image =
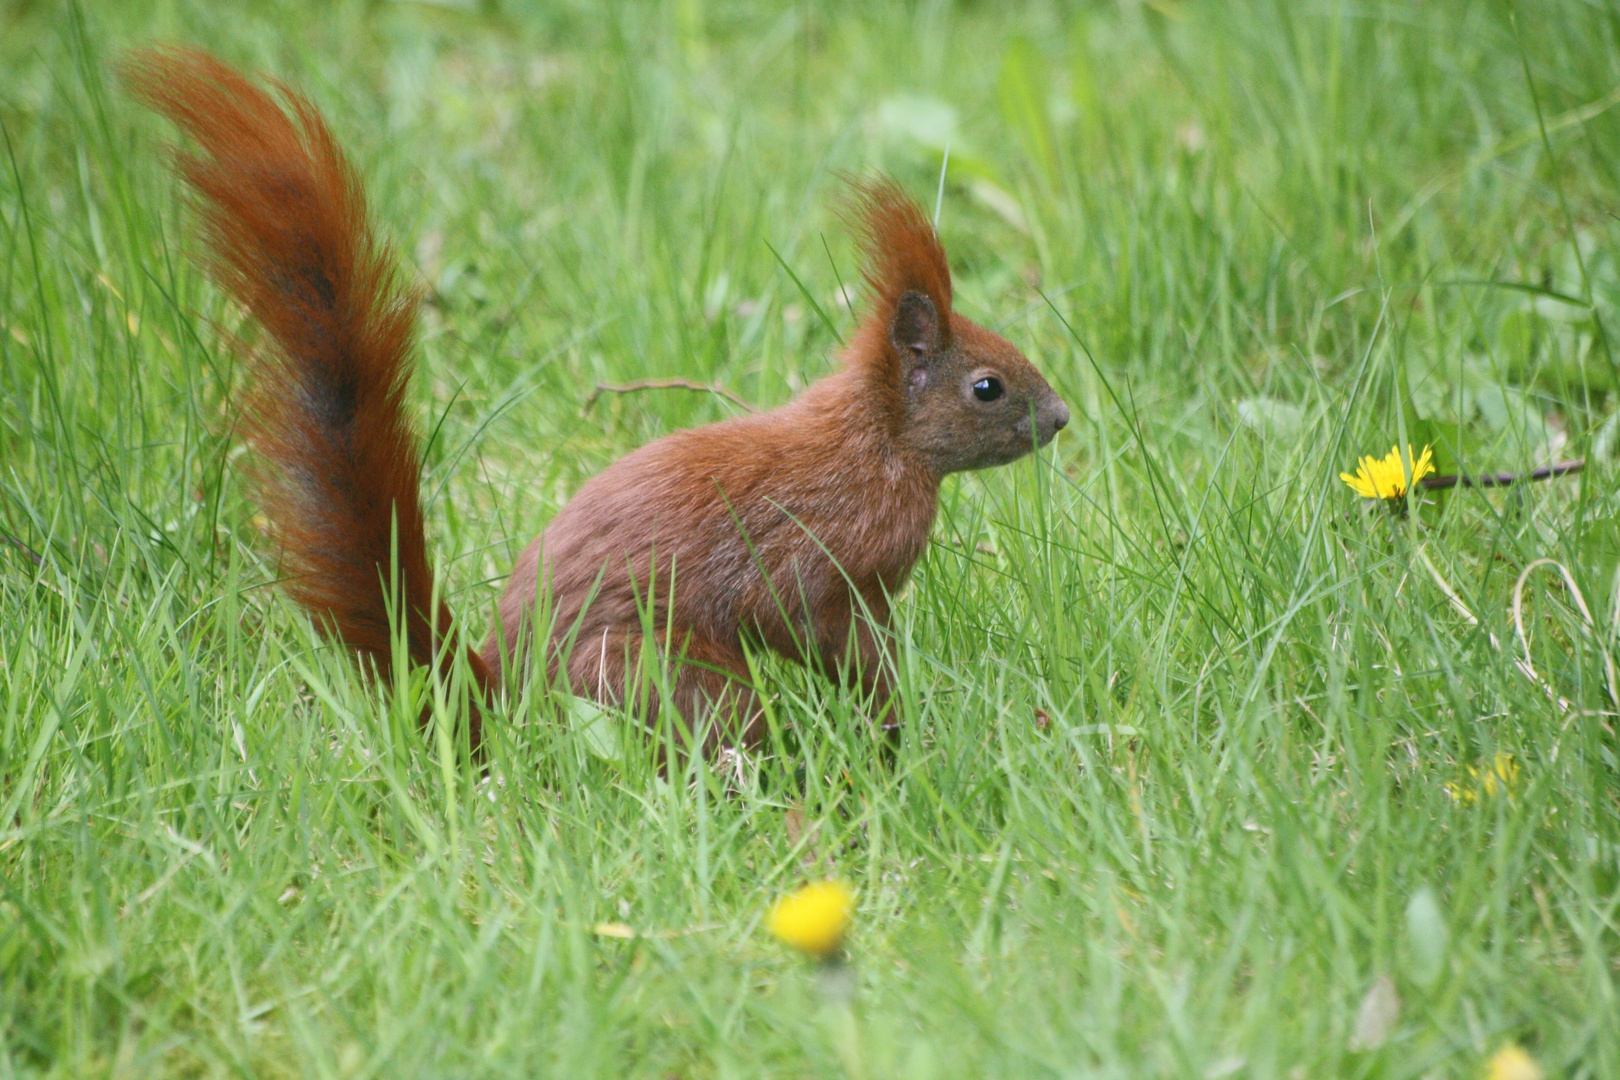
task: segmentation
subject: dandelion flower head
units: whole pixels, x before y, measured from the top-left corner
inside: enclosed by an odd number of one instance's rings
[[[826,959],[838,949],[848,928],[853,908],[853,892],[847,884],[833,879],[806,884],[795,892],[781,898],[772,907],[767,922],[769,930],[783,942],[815,958]]]
[[[1421,455],[1414,460],[1412,449],[1409,444],[1403,461],[1399,446],[1392,446],[1390,453],[1381,459],[1370,456],[1361,457],[1356,474],[1341,473],[1340,478],[1363,498],[1392,500],[1403,498],[1411,486],[1424,476],[1435,471],[1432,461],[1432,448],[1426,445]]]
[[[1508,1043],[1499,1049],[1490,1059],[1485,1076],[1487,1080],[1542,1080],[1544,1074],[1531,1057],[1515,1043]]]
[[[1472,783],[1466,785],[1450,781],[1444,786],[1447,792],[1456,802],[1467,805],[1476,802],[1482,794],[1487,799],[1502,795],[1512,795],[1520,774],[1520,767],[1511,753],[1497,752],[1490,765],[1484,771],[1469,765],[1468,770]]]

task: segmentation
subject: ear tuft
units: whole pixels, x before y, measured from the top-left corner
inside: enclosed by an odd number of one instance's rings
[[[952,295],[951,277],[947,261],[934,229],[921,207],[894,180],[882,176],[862,181],[850,180],[851,191],[843,212],[862,243],[865,253],[864,278],[871,292],[874,305],[870,313],[899,330],[902,303],[908,294],[917,294],[930,304],[936,346],[948,344]]]

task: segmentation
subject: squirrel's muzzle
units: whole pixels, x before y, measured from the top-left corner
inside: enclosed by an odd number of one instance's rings
[[[1070,419],[1070,411],[1066,404],[1054,394],[1048,394],[1039,404],[1035,410],[1035,420],[1039,446],[1045,446],[1055,437],[1056,433],[1066,427]]]

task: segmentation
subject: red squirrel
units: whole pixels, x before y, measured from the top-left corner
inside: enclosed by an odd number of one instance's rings
[[[1007,463],[1048,443],[1069,419],[1068,409],[1017,347],[952,311],[952,280],[944,251],[925,213],[893,181],[880,178],[854,184],[846,213],[864,246],[868,302],[837,369],[781,408],[665,435],[615,462],[584,485],[516,561],[488,641],[465,657],[483,703],[498,693],[504,669],[526,660],[537,590],[548,589],[552,622],[545,660],[573,693],[656,720],[662,702],[638,674],[645,627],[652,627],[657,660],[669,664],[670,702],[709,752],[726,743],[751,748],[764,734],[744,649],[764,646],[867,693],[880,716],[890,701],[890,604],[926,547],[946,474]],[[397,611],[411,662],[450,671],[450,610],[436,605],[419,491],[420,457],[404,401],[412,369],[416,296],[399,280],[389,248],[372,231],[361,181],[312,103],[281,85],[272,93],[206,53],[164,48],[132,54],[122,72],[133,97],[176,123],[196,144],[175,161],[200,217],[208,275],[261,324],[268,342],[244,353],[253,386],[241,410],[245,431],[261,463],[255,487],[288,572],[286,589],[320,626],[364,659],[383,661],[392,653],[390,610]],[[470,705],[469,743],[481,744],[481,705]]]

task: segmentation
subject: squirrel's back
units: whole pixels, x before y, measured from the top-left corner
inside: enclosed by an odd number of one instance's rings
[[[919,463],[875,436],[861,400],[860,381],[845,374],[822,381],[801,397],[773,411],[672,433],[631,452],[588,481],[519,557],[501,602],[499,631],[509,642],[520,640],[542,578],[550,590],[553,614],[563,627],[582,617],[580,641],[608,625],[634,623],[650,601],[656,619],[734,641],[745,630],[761,630],[767,642],[792,655],[788,626],[854,589],[865,595],[898,589],[925,546],[937,505],[937,480]],[[499,663],[496,636],[485,647],[486,662]]]

